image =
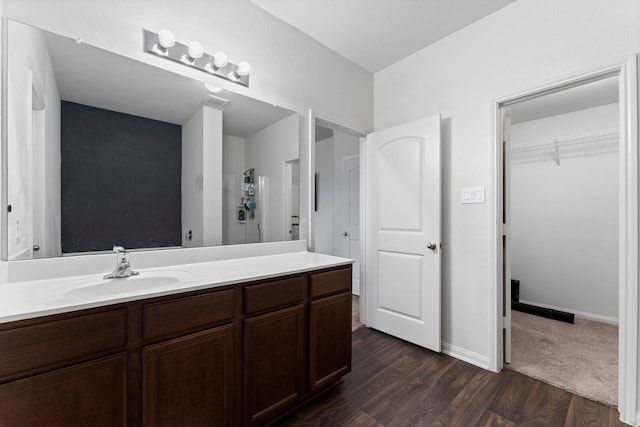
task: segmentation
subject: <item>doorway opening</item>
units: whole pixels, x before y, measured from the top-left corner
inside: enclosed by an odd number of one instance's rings
[[[314,252],[353,259],[352,294],[352,331],[364,325],[360,322],[361,305],[360,294],[361,251],[360,230],[361,219],[360,203],[361,197],[360,160],[361,140],[365,134],[320,118],[316,116],[314,127],[314,160],[313,187],[315,192],[312,202],[312,229],[314,237]]]
[[[524,333],[521,314],[512,317],[512,300],[539,308],[544,312],[565,312],[575,316],[579,322],[596,321],[619,325],[619,340],[613,338],[609,350],[620,367],[613,380],[617,377],[620,385],[610,384],[612,390],[619,390],[618,398],[606,403],[618,405],[621,421],[635,421],[637,356],[637,266],[638,218],[637,77],[637,58],[626,64],[535,89],[496,101],[495,163],[496,273],[496,370],[502,369],[505,363],[517,364],[516,335]],[[552,332],[548,326],[537,326],[539,337],[548,341]],[[512,279],[520,280],[519,295],[511,295]],[[532,112],[544,110],[548,112],[526,119]],[[584,390],[568,389],[584,396]],[[595,323],[588,328],[592,333],[599,323]],[[600,232],[605,238],[595,237]]]
[[[504,120],[508,164],[505,168],[505,180],[509,181],[505,200],[510,226],[509,267],[512,288],[511,301],[511,357],[508,368],[575,393],[612,406],[617,405],[618,286],[619,132],[618,75],[503,107],[510,120]]]

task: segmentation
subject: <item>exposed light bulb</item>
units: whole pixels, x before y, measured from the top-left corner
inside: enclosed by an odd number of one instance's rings
[[[224,52],[218,51],[213,56],[213,66],[217,69],[225,67],[228,63],[228,58],[226,54]]]
[[[166,29],[162,29],[158,34],[158,42],[161,48],[165,50],[174,46],[176,41],[174,35],[170,30]]]
[[[203,56],[204,50],[202,44],[196,41],[193,41],[188,44],[188,56],[194,60],[199,58]]]
[[[243,77],[248,76],[251,70],[251,67],[249,63],[245,61],[241,61],[231,73],[229,73],[229,78],[234,81],[237,81]]]
[[[239,77],[243,77],[249,75],[251,70],[251,67],[249,63],[245,61],[243,61],[238,64],[236,71],[236,73]]]

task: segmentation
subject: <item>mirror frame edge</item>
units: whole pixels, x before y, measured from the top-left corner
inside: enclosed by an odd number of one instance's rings
[[[1,35],[2,39],[1,48],[2,63],[0,71],[1,75],[0,94],[1,102],[0,107],[1,111],[0,118],[1,122],[0,147],[0,233],[0,262],[8,262],[8,203],[7,199],[8,195],[8,167],[7,163],[8,141],[8,126],[7,122],[8,118],[8,100],[6,95],[8,87],[8,78],[7,74],[8,66],[8,22],[9,18],[2,17],[1,24]]]

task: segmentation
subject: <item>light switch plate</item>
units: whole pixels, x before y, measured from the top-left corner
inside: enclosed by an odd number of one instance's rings
[[[482,187],[470,187],[462,188],[461,193],[461,204],[477,204],[485,202],[485,189],[482,185]]]

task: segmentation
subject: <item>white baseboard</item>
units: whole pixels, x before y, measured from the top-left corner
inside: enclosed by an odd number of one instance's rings
[[[484,356],[479,354],[457,346],[450,344],[451,343],[441,342],[442,353],[474,365],[487,370],[490,370],[489,363],[489,356]]]
[[[567,308],[550,305],[536,302],[524,300],[520,300],[521,303],[528,304],[540,307],[553,309],[570,313],[573,313],[576,317],[584,319],[596,321],[609,324],[618,325],[619,323],[618,319],[616,318],[575,310]]]

